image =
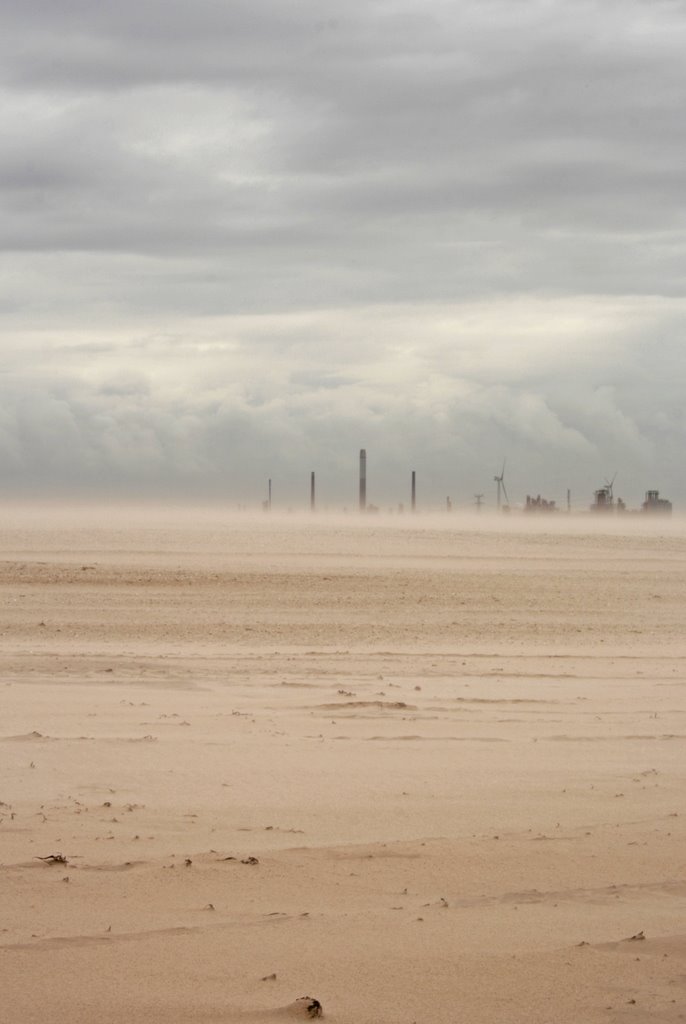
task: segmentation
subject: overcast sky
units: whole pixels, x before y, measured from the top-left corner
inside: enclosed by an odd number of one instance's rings
[[[494,476],[507,458],[506,485],[515,504],[531,492],[585,506],[606,477],[617,473],[615,492],[635,504],[649,487],[685,504],[686,256],[686,3],[673,0],[161,0],[4,0],[0,38],[0,198],[1,210],[0,493],[147,496],[260,501],[272,476],[276,503],[307,502],[310,470],[317,470],[320,503],[356,503],[358,449],[368,449],[369,501],[386,504],[407,500],[410,470],[416,468],[421,501],[467,503],[479,491],[495,502]]]

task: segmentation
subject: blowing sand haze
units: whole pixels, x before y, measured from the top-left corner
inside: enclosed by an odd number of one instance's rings
[[[308,1018],[321,1011],[335,1024],[586,1024],[686,1020],[686,872],[684,802],[686,767],[686,534],[682,523],[573,524],[488,526],[458,519],[231,519],[206,509],[195,513],[54,511],[49,516],[21,510],[3,515],[0,596],[3,610],[0,826],[2,897],[0,928],[3,1019],[14,1024],[211,1024]]]

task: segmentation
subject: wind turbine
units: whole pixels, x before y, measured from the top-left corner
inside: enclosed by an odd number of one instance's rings
[[[617,475],[616,471],[611,480],[608,481],[606,477],[605,484],[608,492],[609,502],[611,506],[613,503],[613,485]]]
[[[501,510],[501,491],[504,496],[506,504],[509,506],[509,500],[504,482],[504,473],[506,462],[504,459],[500,475],[494,475],[494,481],[497,485],[497,509]]]

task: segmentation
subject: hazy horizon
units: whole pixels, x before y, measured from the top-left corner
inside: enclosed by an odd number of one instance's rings
[[[434,534],[499,536],[509,534],[525,536],[550,535],[568,536],[681,537],[686,533],[686,515],[677,512],[669,516],[634,513],[618,514],[597,514],[587,511],[529,514],[516,510],[509,514],[485,508],[479,513],[474,506],[454,509],[449,513],[438,507],[419,506],[414,514],[406,504],[401,512],[397,506],[381,506],[364,514],[355,506],[320,506],[313,513],[305,504],[288,506],[275,504],[270,512],[259,504],[249,505],[220,501],[165,501],[157,499],[134,501],[124,498],[112,501],[87,499],[81,501],[52,499],[6,501],[0,504],[0,524],[6,540],[12,535],[28,531],[46,536],[68,535],[80,531],[111,536],[138,530],[155,538],[154,548],[164,541],[165,531],[205,537],[210,547],[221,534],[239,532],[256,540],[267,533],[287,535],[293,531],[325,534],[348,530],[379,535],[401,531],[430,537]]]
[[[311,472],[315,472],[315,512],[359,513],[359,455],[356,451],[343,475],[335,476],[333,471],[292,471],[288,477],[277,474],[237,486],[230,473],[215,478],[210,486],[197,479],[182,488],[178,481],[167,481],[164,486],[144,481],[124,485],[121,481],[103,480],[97,487],[66,479],[48,488],[40,477],[29,486],[5,491],[3,502],[32,505],[40,502],[97,506],[101,503],[120,505],[166,505],[224,507],[228,509],[279,512],[310,511],[311,491]],[[661,498],[672,501],[672,495],[651,485],[641,490],[636,482],[623,481],[618,474],[596,480],[583,491],[520,489],[519,474],[505,467],[500,509],[498,505],[498,488],[494,474],[474,477],[472,488],[457,475],[416,472],[416,513],[505,515],[525,511],[527,497],[555,502],[555,510],[531,512],[536,519],[571,513],[577,515],[590,512],[596,490],[610,485],[616,502],[621,498],[626,507],[600,516],[639,513],[647,491],[658,489]],[[367,513],[387,512],[411,514],[411,470],[402,473],[391,467],[377,467],[367,452]],[[673,514],[684,512],[677,502],[673,508]],[[267,509],[270,492],[273,506]],[[503,471],[502,462],[495,475]]]

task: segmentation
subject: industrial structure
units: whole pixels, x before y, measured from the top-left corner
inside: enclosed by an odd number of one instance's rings
[[[361,513],[367,510],[366,486],[366,449],[361,449],[359,455],[359,507]]]
[[[594,501],[590,508],[591,511],[597,513],[603,513],[622,512],[626,510],[626,503],[620,498],[614,499],[613,488],[616,473],[610,481],[606,480],[604,486],[598,489],[594,493]]]
[[[669,500],[660,498],[658,490],[648,490],[645,495],[645,499],[642,505],[642,512],[652,514],[672,515],[672,504]]]
[[[527,494],[524,511],[528,513],[549,513],[558,511],[555,501],[542,498],[539,494],[535,498]]]

